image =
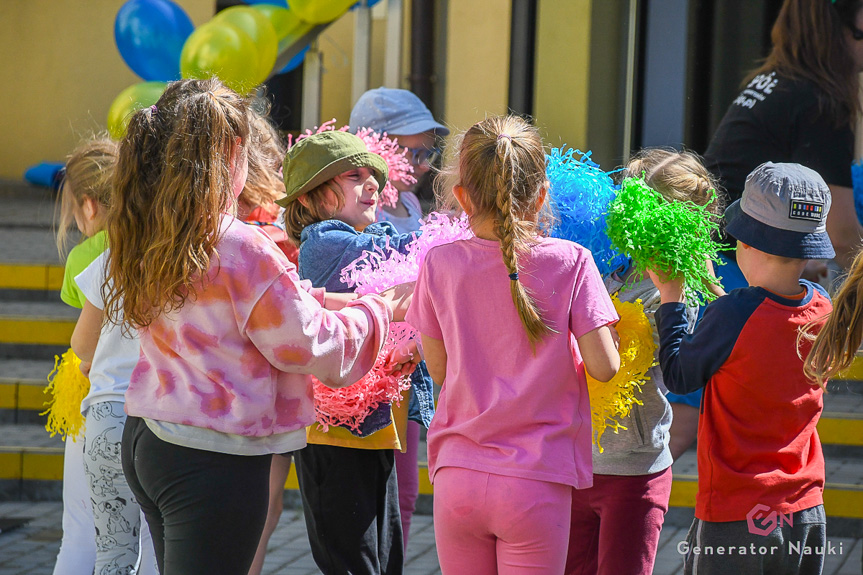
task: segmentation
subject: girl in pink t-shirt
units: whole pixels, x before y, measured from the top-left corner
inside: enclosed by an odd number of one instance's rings
[[[542,236],[547,188],[543,145],[537,130],[518,116],[488,118],[468,129],[459,146],[458,159],[449,170],[457,179],[452,194],[467,214],[476,237],[431,249],[419,274],[407,320],[421,332],[425,358],[433,379],[443,385],[437,411],[428,433],[429,469],[435,488],[435,536],[443,573],[562,573],[566,558],[572,488],[590,487],[592,479],[590,408],[584,368],[600,381],[610,380],[620,367],[612,324],[618,319],[589,251],[574,243]]]

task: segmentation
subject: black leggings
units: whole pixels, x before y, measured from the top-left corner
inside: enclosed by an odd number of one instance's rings
[[[252,562],[267,517],[269,469],[272,456],[238,456],[182,447],[161,440],[150,431],[143,419],[129,416],[125,427],[122,441],[122,463],[129,485],[146,517],[153,540],[160,575],[246,575]]]
[[[314,559],[324,575],[402,575],[404,555],[402,530],[398,499],[397,482],[393,449],[369,450],[310,444],[294,454],[309,539]]]

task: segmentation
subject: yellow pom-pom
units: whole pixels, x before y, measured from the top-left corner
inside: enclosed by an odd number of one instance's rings
[[[599,382],[588,375],[587,378],[592,414],[593,439],[601,454],[603,450],[599,440],[607,428],[611,428],[617,433],[619,429],[627,429],[620,424],[620,418],[626,417],[631,411],[633,404],[642,404],[637,395],[641,390],[641,386],[648,378],[646,371],[656,363],[654,355],[656,347],[650,323],[639,300],[635,302],[622,302],[614,295],[612,301],[621,321],[614,325],[620,337],[619,350],[621,365],[617,374],[608,382]]]
[[[55,356],[55,367],[48,376],[49,384],[44,393],[52,395],[46,402],[47,410],[39,415],[48,415],[46,429],[52,437],[59,433],[65,439],[71,437],[74,441],[83,430],[84,424],[84,418],[81,412],[81,403],[88,393],[90,386],[89,380],[80,370],[81,360],[70,349],[60,357]]]

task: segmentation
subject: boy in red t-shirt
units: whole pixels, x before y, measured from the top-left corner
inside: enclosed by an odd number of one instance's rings
[[[798,164],[775,164],[768,162],[755,169],[748,177],[742,198],[726,209],[727,232],[737,239],[737,261],[750,286],[736,290],[710,304],[693,334],[687,335],[682,282],[651,275],[663,303],[656,315],[660,339],[660,363],[667,388],[682,395],[704,387],[698,433],[698,488],[695,517],[685,544],[685,573],[820,573],[825,556],[815,551],[825,545],[826,525],[822,496],[825,477],[824,460],[816,428],[823,406],[822,389],[804,376],[803,361],[811,344],[805,341],[798,345],[799,328],[825,316],[833,307],[822,287],[799,278],[808,259],[829,259],[835,255],[824,225],[831,202],[830,190],[817,173]]]

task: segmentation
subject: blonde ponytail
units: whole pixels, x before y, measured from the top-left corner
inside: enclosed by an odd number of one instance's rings
[[[490,117],[469,129],[462,138],[456,163],[459,182],[469,196],[472,223],[492,220],[500,244],[503,260],[509,275],[512,299],[531,344],[535,344],[548,334],[556,331],[544,321],[539,305],[530,292],[519,279],[519,256],[529,251],[537,236],[549,227],[550,215],[545,205],[540,209],[540,199],[546,187],[545,156],[541,138],[535,128],[518,116]],[[453,166],[449,166],[448,171],[454,172]]]

